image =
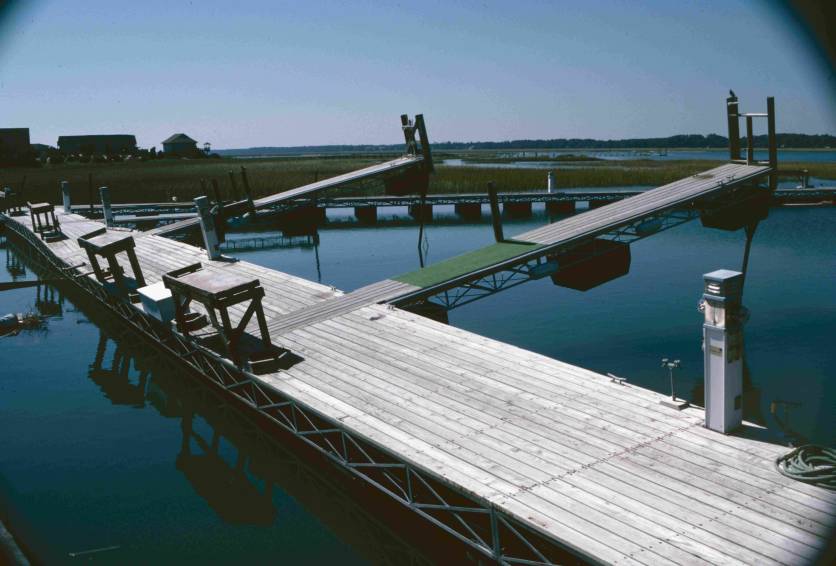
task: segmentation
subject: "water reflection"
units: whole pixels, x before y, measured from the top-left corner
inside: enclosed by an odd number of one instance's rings
[[[208,439],[194,429],[195,412],[189,408],[182,418],[182,439],[181,450],[176,459],[176,466],[186,477],[199,495],[205,499],[213,510],[227,523],[238,524],[271,525],[276,517],[276,510],[273,503],[273,485],[271,479],[261,478],[261,488],[257,484],[257,475],[253,473],[253,454],[248,454],[243,451],[240,443],[234,445],[237,453],[232,464],[227,463],[219,452],[223,434],[216,428],[210,427],[211,433]]]
[[[37,284],[36,289],[35,308],[42,317],[54,317],[63,316],[63,310],[64,300],[62,296],[54,285],[46,284]]]
[[[216,515],[229,525],[249,525],[270,529],[292,529],[291,517],[283,518],[280,503],[291,497],[367,560],[381,564],[430,564],[428,559],[360,506],[338,482],[327,477],[266,434],[246,417],[230,407],[207,387],[194,381],[150,351],[131,333],[122,331],[114,320],[70,291],[80,309],[101,330],[88,375],[112,404],[138,408],[154,408],[162,417],[179,420],[181,434],[179,452],[172,458],[177,469]]]
[[[98,343],[93,363],[89,367],[88,376],[114,405],[122,405],[140,408],[144,407],[148,384],[151,370],[147,365],[142,363],[141,358],[135,358],[118,342],[114,341],[113,353],[109,361],[109,365],[105,366],[104,362],[110,340],[104,332],[100,330]],[[138,375],[134,377],[130,376],[132,364]]]
[[[6,270],[13,281],[25,278],[27,274],[26,267],[21,258],[15,251],[14,247],[6,245],[5,253],[6,251],[5,264]]]

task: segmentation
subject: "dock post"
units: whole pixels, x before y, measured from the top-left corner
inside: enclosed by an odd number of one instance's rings
[[[212,214],[208,197],[201,196],[194,199],[194,203],[196,207],[199,220],[206,250],[210,260],[217,260],[221,255],[219,248],[219,241]]]
[[[63,204],[64,212],[68,214],[71,213],[71,202],[70,187],[68,181],[61,181],[61,188]]]
[[[106,227],[112,227],[114,223],[114,218],[112,210],[111,200],[108,187],[104,186],[99,188],[100,198],[102,206]]]
[[[728,132],[730,160],[740,160],[740,155],[739,111],[738,99],[733,93],[727,99]]]
[[[770,189],[774,192],[777,188],[777,169],[778,165],[777,152],[776,127],[775,122],[775,102],[774,97],[767,97],[767,108],[769,159],[769,164],[773,171],[769,176]]]
[[[497,195],[496,188],[493,182],[488,182],[488,193],[489,199],[494,233],[496,242],[500,242],[504,241],[503,229],[499,204]]]
[[[554,192],[555,186],[555,175],[553,171],[549,171],[548,173],[547,180],[547,193],[551,193]]]

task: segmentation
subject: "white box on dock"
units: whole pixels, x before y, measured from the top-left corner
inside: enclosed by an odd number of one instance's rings
[[[160,282],[137,289],[145,313],[165,323],[167,323],[174,319],[175,315],[174,300],[170,291],[165,287],[163,282]]]

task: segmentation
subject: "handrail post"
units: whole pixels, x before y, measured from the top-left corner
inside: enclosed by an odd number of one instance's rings
[[[727,98],[728,137],[729,139],[729,151],[731,160],[740,160],[740,141],[738,107],[738,98],[733,95]]]

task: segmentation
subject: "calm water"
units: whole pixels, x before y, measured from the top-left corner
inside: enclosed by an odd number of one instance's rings
[[[49,315],[43,328],[0,339],[0,516],[39,562],[49,564],[76,564],[89,561],[100,564],[228,564],[240,560],[256,564],[426,564],[426,558],[344,493],[345,485],[256,431],[233,412],[219,410],[220,401],[159,360],[120,324],[71,288],[22,289],[0,293],[0,312],[41,312]],[[0,280],[37,278],[11,249],[0,249]]]
[[[589,156],[607,160],[631,160],[635,159],[670,160],[703,160],[724,161],[728,160],[728,149],[708,149],[706,150],[672,150],[668,152],[623,150],[581,150],[516,152],[498,153],[500,157],[512,158],[521,157],[556,157],[569,154]],[[445,159],[442,164],[451,166],[494,167],[530,168],[577,167],[595,167],[595,162],[586,163],[556,162],[529,162],[523,161],[511,163],[472,163],[462,159]],[[836,162],[836,150],[778,150],[778,162],[806,162],[829,163]],[[768,160],[768,154],[766,150],[755,150],[755,160]]]
[[[0,340],[0,505],[26,544],[48,563],[72,563],[91,558],[103,563],[164,562],[346,563],[383,562],[398,564],[421,559],[419,554],[345,495],[337,484],[274,444],[253,436],[244,425],[190,388],[184,378],[155,362],[152,355],[109,318],[71,294],[23,289],[0,293],[0,313],[33,309],[53,314],[43,328]],[[683,396],[701,399],[701,315],[696,309],[704,273],[719,268],[739,268],[744,234],[708,230],[693,222],[634,244],[631,274],[585,293],[553,286],[548,279],[529,283],[450,312],[451,324],[601,372],[612,372],[651,389],[667,392],[667,381],[658,361],[665,355],[683,360],[676,385]],[[774,210],[759,227],[753,244],[745,302],[752,312],[746,331],[748,367],[747,416],[770,427],[778,437],[789,434],[826,444],[836,444],[836,331],[836,208],[787,208]],[[244,259],[349,290],[418,267],[416,226],[322,229],[319,247],[239,253]],[[433,262],[491,242],[490,224],[441,224],[427,226],[427,260]],[[10,280],[17,255],[0,248],[0,280]],[[800,404],[789,412],[789,427],[777,421],[769,409],[772,402]],[[505,224],[509,236],[548,221],[539,212],[532,219]],[[114,546],[118,548],[73,559],[67,553]]]

